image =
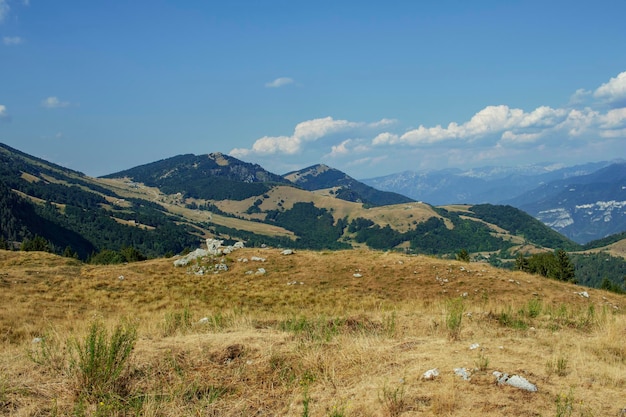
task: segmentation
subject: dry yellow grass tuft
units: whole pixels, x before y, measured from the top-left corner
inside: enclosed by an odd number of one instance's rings
[[[299,252],[287,257],[275,249],[243,249],[210,262],[226,261],[230,270],[197,276],[187,268],[175,268],[170,258],[116,266],[93,266],[43,253],[0,252],[0,415],[26,416],[45,415],[132,415],[165,416],[213,415],[348,416],[400,416],[423,415],[459,416],[512,415],[535,416],[615,416],[626,404],[625,297],[479,264],[372,251]],[[87,371],[76,346],[86,348],[94,323],[103,323],[108,331],[105,342],[119,323],[135,326],[137,337],[133,352],[109,391],[94,393],[79,385]],[[539,388],[536,393],[495,384],[495,370],[524,377]],[[423,380],[422,373],[436,367],[441,374],[433,380]],[[469,382],[454,374],[454,368],[465,368],[472,374]]]

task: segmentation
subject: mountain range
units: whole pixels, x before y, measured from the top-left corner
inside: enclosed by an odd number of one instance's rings
[[[485,167],[465,171],[453,169],[419,173],[410,171],[382,177],[367,179],[363,182],[379,189],[401,193],[417,200],[439,205],[450,204],[498,204],[511,205],[530,214],[569,238],[582,244],[626,230],[626,161],[620,159],[561,168],[551,164],[512,167]]]
[[[525,212],[510,205],[480,204],[434,206],[394,192],[377,190],[325,165],[317,165],[282,175],[273,174],[261,167],[221,153],[202,155],[180,155],[96,178],[48,162],[0,144],[0,221],[2,242],[7,248],[16,247],[39,237],[47,242],[49,250],[59,253],[64,251],[84,259],[101,256],[109,260],[115,251],[136,250],[149,257],[173,254],[195,247],[205,238],[210,237],[231,241],[242,240],[249,246],[270,245],[280,247],[319,249],[338,249],[362,247],[455,257],[461,249],[473,257],[499,265],[511,264],[516,255],[565,249],[569,251],[596,250],[602,246],[607,253],[622,255],[622,235],[611,236],[599,242],[582,245],[549,227]],[[579,176],[569,178],[586,178],[580,187],[588,187],[595,192],[585,191],[575,203],[589,212],[587,196],[601,202],[616,189],[608,184],[603,195],[595,184],[602,180],[610,184],[623,181],[623,164],[606,164],[591,177]],[[563,208],[569,204],[565,199],[551,199],[552,189],[562,192],[571,181],[524,198],[525,203],[538,202],[527,210],[538,215],[544,211],[543,206],[560,203]],[[619,210],[613,209],[612,218],[620,218]],[[604,238],[612,229],[607,227],[601,231]]]

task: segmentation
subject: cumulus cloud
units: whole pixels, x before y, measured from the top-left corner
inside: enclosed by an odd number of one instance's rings
[[[281,77],[265,84],[266,87],[271,88],[276,88],[280,87],[294,83],[294,79],[287,77]]]
[[[606,83],[602,84],[599,88],[596,89],[593,95],[597,98],[605,101],[609,103],[624,103],[626,100],[626,71],[621,73],[616,77],[612,78]]]
[[[373,129],[382,125],[388,125],[390,119],[386,119],[370,124],[339,119],[337,120],[331,117],[324,117],[305,121],[297,124],[294,129],[294,133],[290,136],[282,136],[270,137],[266,136],[256,140],[250,149],[242,148],[237,148],[230,151],[231,155],[237,157],[244,157],[253,154],[260,155],[281,154],[292,155],[301,152],[304,146],[308,142],[313,142],[325,137],[338,133],[351,132],[355,132],[361,129]]]
[[[7,109],[5,105],[0,105],[0,121],[6,121],[10,120],[10,117],[7,111]]]
[[[541,106],[528,110],[501,105],[485,106],[466,121],[452,121],[445,125],[421,125],[404,132],[386,128],[371,140],[372,148],[393,156],[396,161],[417,159],[421,169],[432,169],[438,166],[466,166],[470,160],[474,163],[502,163],[502,159],[517,160],[537,160],[538,154],[543,158],[555,155],[576,157],[580,161],[592,158],[615,158],[615,149],[621,149],[626,138],[626,71],[618,75],[595,89],[579,89],[571,97],[568,104],[562,107]]]
[[[68,107],[70,104],[69,102],[60,100],[56,97],[55,96],[51,96],[41,101],[41,106],[50,109],[52,109]]]
[[[329,164],[340,169],[350,167],[361,172],[362,177],[373,176],[375,170],[383,167],[382,160],[394,163],[387,169],[436,169],[443,166],[467,166],[479,164],[501,164],[507,161],[539,162],[559,155],[560,160],[569,163],[616,157],[616,150],[621,149],[626,140],[626,71],[595,88],[577,90],[566,105],[558,107],[544,106],[527,109],[513,107],[503,104],[486,106],[465,120],[451,121],[446,124],[413,124],[418,127],[404,130],[396,119],[382,119],[371,123],[357,122],[329,117],[307,120],[297,124],[291,134],[280,136],[264,136],[254,142],[251,147],[233,149],[230,154],[237,157],[251,157],[259,159],[261,163],[285,166],[300,161],[300,166],[327,160]]]
[[[22,38],[18,36],[10,37],[5,36],[4,38],[3,36],[3,44],[9,46],[13,46],[22,44],[24,42]]]
[[[336,145],[331,146],[331,152],[326,156],[333,157],[343,156],[350,153],[350,144],[354,141],[351,139],[347,139]]]
[[[506,139],[512,139],[516,129],[533,129],[550,126],[564,119],[566,115],[566,111],[562,109],[554,109],[547,106],[542,106],[529,113],[525,112],[521,109],[511,108],[505,105],[488,106],[478,112],[467,122],[460,124],[452,122],[445,127],[439,125],[428,127],[421,125],[400,135],[389,132],[384,132],[375,137],[372,142],[373,145],[386,145],[404,144],[412,146],[430,145],[445,141],[454,140],[473,142],[509,131]]]

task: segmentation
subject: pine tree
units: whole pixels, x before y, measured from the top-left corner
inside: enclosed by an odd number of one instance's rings
[[[570,282],[576,282],[574,266],[569,257],[567,253],[562,249],[558,249],[555,253],[556,263],[556,267],[554,273],[554,277],[558,280]]]

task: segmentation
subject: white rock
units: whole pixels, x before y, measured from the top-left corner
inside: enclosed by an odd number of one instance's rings
[[[501,385],[504,384],[511,386],[531,392],[535,392],[538,390],[536,385],[531,383],[523,377],[518,375],[514,375],[510,377],[508,374],[499,372],[500,371],[494,371],[493,374],[496,378],[497,383]]]
[[[208,255],[209,251],[199,248],[194,251],[174,261],[174,266],[185,266],[190,262],[198,258],[200,258]]]
[[[263,268],[258,268],[256,272],[254,273],[257,275],[264,275],[266,272],[267,271]]]
[[[218,263],[220,264],[215,264],[214,269],[216,271],[228,271],[228,266],[224,263]]]
[[[354,273],[353,276],[357,278],[358,278],[362,277],[362,274],[358,273]]]
[[[281,252],[282,255],[291,255],[295,253],[292,249],[286,249]]]
[[[521,389],[532,392],[537,392],[537,386],[531,383],[523,377],[516,375],[512,375],[506,382],[506,384]]]
[[[584,292],[580,292],[577,294],[585,298],[589,298],[589,295],[587,291],[582,291]]]
[[[260,262],[264,262],[267,260],[264,258],[259,257],[255,256],[253,256],[249,259],[252,261]]]
[[[207,240],[206,238],[207,252],[210,254],[214,255],[219,254],[219,250],[223,244],[223,240],[214,239],[208,238]]]
[[[465,369],[467,368],[455,368],[454,371],[454,373],[462,378],[467,381],[471,379],[469,372]]]
[[[200,319],[198,323],[203,324],[205,324],[209,322],[209,318],[208,317],[204,317]]]
[[[121,274],[118,278],[118,280],[122,281],[123,280],[126,278],[122,275]]]
[[[32,343],[37,344],[35,343],[40,343],[44,340],[40,337],[36,337],[32,339]]]
[[[422,375],[422,379],[427,380],[433,380],[437,377],[439,376],[439,370],[436,368],[434,368],[427,371]]]
[[[477,343],[473,343],[475,344],[471,344],[469,348],[470,350],[474,350],[480,347],[481,346]]]

